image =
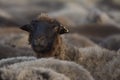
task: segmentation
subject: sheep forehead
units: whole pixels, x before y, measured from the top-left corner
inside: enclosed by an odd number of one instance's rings
[[[49,29],[53,29],[55,27],[59,27],[63,24],[58,24],[60,23],[56,21],[50,22],[46,20],[42,21],[36,20],[37,21],[33,21],[31,22],[32,30],[33,30],[37,31],[36,30],[40,31],[38,30],[43,31]]]
[[[41,21],[51,23],[55,21],[56,20],[47,16],[41,16],[36,19],[39,21]]]

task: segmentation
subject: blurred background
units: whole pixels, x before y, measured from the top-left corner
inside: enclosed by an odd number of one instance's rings
[[[111,45],[111,43],[108,44],[106,40],[110,38],[112,37],[110,36],[117,36],[117,38],[120,38],[120,0],[0,0],[0,49],[2,52],[0,53],[4,53],[5,51],[9,52],[10,52],[11,49],[14,53],[14,51],[16,48],[18,52],[20,48],[21,51],[21,49],[27,51],[27,49],[31,52],[31,49],[29,50],[30,46],[28,44],[28,39],[27,41],[28,35],[29,34],[19,29],[19,27],[25,24],[30,22],[33,19],[40,15],[41,12],[46,13],[51,17],[57,18],[58,19],[64,24],[69,25],[70,33],[71,34],[77,34],[78,38],[79,36],[83,36],[87,38],[92,42],[97,45],[104,46],[100,43],[104,42],[106,46],[107,45]],[[117,39],[117,41],[115,40],[118,45],[120,40],[120,39]],[[120,44],[117,48],[112,50],[117,50],[120,48]],[[107,48],[111,49],[111,47],[109,47],[105,46]]]

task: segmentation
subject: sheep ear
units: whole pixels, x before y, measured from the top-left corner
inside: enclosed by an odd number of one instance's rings
[[[59,34],[61,34],[68,33],[70,31],[68,29],[62,26],[62,28],[60,30]]]
[[[19,28],[25,31],[30,32],[31,30],[31,26],[29,24],[25,24],[27,25],[23,25],[23,26]]]

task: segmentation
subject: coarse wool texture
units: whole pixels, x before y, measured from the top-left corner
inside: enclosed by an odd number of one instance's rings
[[[99,46],[93,42],[88,38],[82,35],[75,33],[68,33],[70,34],[66,34],[61,36],[64,42],[66,42],[72,45],[73,46],[74,46],[81,48],[90,47]]]
[[[4,68],[2,69],[0,74],[1,74],[0,80],[70,80],[70,79],[62,74],[56,72],[50,69],[44,68],[38,67],[40,68],[30,67],[32,68],[28,67],[24,67],[26,68],[9,68],[11,69],[6,68],[8,69]]]
[[[35,55],[32,49],[25,47],[13,47],[8,45],[2,44],[0,42],[0,59],[9,58],[15,57],[26,56],[35,56]]]
[[[88,48],[79,48],[78,51],[76,47],[76,50],[74,49],[75,50],[74,53],[71,54],[67,53],[66,54],[64,57],[64,61],[65,60],[73,61],[81,65],[89,71],[96,80],[101,80],[103,79],[101,79],[104,71],[105,74],[104,74],[106,77],[107,78],[103,80],[107,80],[110,78],[111,80],[117,79],[117,77],[114,77],[114,79],[113,78],[112,74],[108,76],[108,74],[109,74],[111,73],[105,70],[103,70],[103,72],[100,70],[104,69],[105,65],[112,61],[119,56],[120,56],[117,52],[113,51],[112,51],[98,47],[90,47]],[[110,65],[107,67],[113,67],[113,70],[114,68],[117,72],[117,70],[116,66],[112,66]],[[116,62],[113,63],[116,65],[118,65],[118,63]],[[120,74],[115,74],[118,76],[120,75]],[[70,49],[73,50],[73,48]],[[107,69],[106,67],[105,69]],[[75,52],[76,51],[78,52]],[[113,73],[114,75],[114,72]]]
[[[120,53],[119,56],[116,57],[111,61],[106,64],[105,65],[101,70],[100,74],[102,74],[100,76],[101,80],[119,80],[120,78]]]
[[[101,46],[108,49],[117,51],[118,50],[120,49],[120,35],[113,35],[111,36],[110,36],[105,39],[101,42],[98,44]]]
[[[2,59],[0,61],[0,68],[3,67],[8,66],[13,64],[22,62],[27,61],[36,60],[36,58],[31,56],[32,57],[24,56],[22,57],[15,57]]]
[[[41,67],[48,68],[53,70],[59,73],[63,74],[68,77],[72,80],[94,80],[90,73],[84,68],[81,66],[73,62],[65,61],[60,60],[51,58],[43,58],[39,59],[32,61],[28,61],[14,64],[7,67],[4,67],[4,68],[12,70],[10,69],[22,69],[26,67],[31,67],[29,68],[34,67],[38,68]],[[1,69],[2,71],[2,68]]]

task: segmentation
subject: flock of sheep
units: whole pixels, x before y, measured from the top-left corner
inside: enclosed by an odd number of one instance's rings
[[[38,17],[27,24],[23,26],[22,26],[18,29],[13,30],[14,28],[10,32],[15,31],[16,34],[10,35],[5,38],[3,38],[5,37],[0,35],[0,80],[120,80],[120,28],[119,23],[101,11],[95,11],[91,9],[88,10],[88,9],[82,6],[82,7],[70,3],[66,5],[66,8],[60,11],[56,12],[52,12],[47,15],[43,13],[38,16]],[[73,17],[68,15],[73,15],[73,6],[77,10],[76,14],[78,17],[77,11],[81,16],[79,16],[82,20],[72,24],[72,18]],[[61,17],[68,16],[68,21],[69,22],[71,22],[70,26],[66,24],[67,22],[64,21],[64,17],[63,19],[59,19],[59,15]],[[94,13],[84,14],[89,12],[89,11]],[[9,31],[5,31],[5,32],[9,34],[10,29]],[[76,8],[80,7],[78,11]],[[31,46],[31,47],[27,44],[28,42]],[[73,21],[75,21],[75,18],[73,18]],[[0,34],[2,34],[2,31],[0,31]],[[82,16],[83,15],[87,15],[87,18],[86,16]],[[20,31],[18,30],[23,29]]]
[[[120,45],[119,47],[120,39],[119,35],[109,37],[106,39],[97,44],[86,38],[76,34],[68,34],[61,36],[61,34],[68,32],[64,26],[55,19],[51,18],[46,15],[41,15],[38,19],[31,22],[31,23],[21,27],[21,29],[25,30],[25,31],[29,32],[29,42],[35,52],[33,52],[28,49],[28,52],[25,52],[24,49],[20,49],[15,48],[11,49],[12,47],[1,46],[1,48],[9,49],[6,52],[8,52],[8,53],[4,53],[3,54],[0,61],[0,80],[119,80],[120,78],[120,49],[119,51]],[[57,34],[55,38],[53,37],[56,40],[51,40],[54,43],[53,46],[54,49],[50,50],[44,52],[44,51],[40,49],[36,49],[36,48],[37,47],[32,45],[42,46],[46,49],[46,43],[47,43],[46,39],[48,39],[48,41],[52,38],[48,38],[49,37],[53,35],[53,34]],[[34,33],[36,34],[36,33],[41,36],[46,36],[46,35],[41,35],[41,33],[38,33],[36,29],[33,29],[39,27],[39,29],[44,28],[42,27],[37,26],[37,24],[39,25],[44,24],[42,25],[47,27],[46,28],[42,30],[44,34],[46,30],[50,30],[50,35],[46,38],[44,38],[38,37],[38,43],[37,41],[34,43],[34,40],[36,40]],[[52,33],[55,31],[51,30],[51,29],[55,29],[53,27],[50,29],[50,26],[48,26],[49,23],[54,25],[59,26],[58,29],[60,32],[57,31],[57,33]],[[12,52],[16,52],[18,50],[23,50],[23,52],[15,53],[16,54],[9,53],[10,49]],[[31,29],[30,25],[31,25],[34,24],[34,25]],[[28,31],[32,29],[36,31]],[[22,56],[26,56],[27,57],[22,57]],[[2,58],[6,58],[7,59],[2,59]],[[55,30],[56,32],[56,27]],[[9,58],[12,57],[14,58]]]

